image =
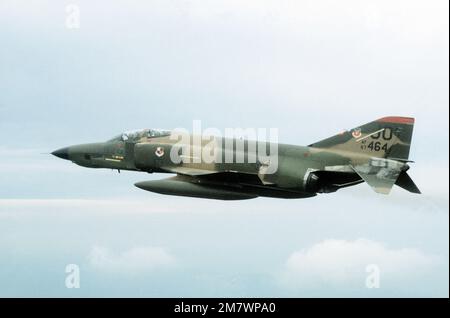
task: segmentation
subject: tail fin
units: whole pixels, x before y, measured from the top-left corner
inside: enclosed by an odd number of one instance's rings
[[[358,153],[364,153],[371,157],[382,158],[387,158],[395,160],[404,161],[408,160],[414,124],[414,118],[406,117],[392,117],[384,117],[366,124],[310,145],[310,147],[326,149],[340,150]]]
[[[411,179],[406,172],[410,168],[407,164],[409,156],[411,142],[414,124],[414,118],[404,117],[395,117],[384,117],[377,120],[310,145],[310,147],[325,149],[332,151],[342,151],[359,154],[367,155],[367,160],[353,162],[349,165],[363,180],[371,186],[373,190],[379,193],[388,194],[393,186],[395,184],[413,193],[420,193],[420,191]]]

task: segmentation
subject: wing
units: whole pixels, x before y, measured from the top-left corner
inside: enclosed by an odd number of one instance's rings
[[[218,179],[220,180],[225,179],[234,180],[231,182],[240,182],[242,179],[244,182],[251,181],[252,184],[262,185],[269,185],[274,184],[267,181],[265,177],[265,166],[262,166],[258,174],[245,173],[234,171],[215,171],[198,168],[189,167],[185,166],[179,166],[177,167],[163,167],[161,168],[167,172],[182,175],[194,177],[203,177],[210,180]]]

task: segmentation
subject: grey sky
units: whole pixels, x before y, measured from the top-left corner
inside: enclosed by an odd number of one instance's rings
[[[1,1],[0,6],[0,131],[3,140],[0,146],[0,296],[109,296],[308,296],[312,295],[417,296],[448,296],[448,182],[449,26],[447,1],[236,1],[132,1],[74,1],[81,9],[81,29],[66,29],[66,1]],[[307,144],[386,115],[415,116],[416,122],[410,157],[415,161],[410,173],[424,194],[418,197],[397,188],[388,197],[373,193],[366,184],[308,200],[259,199],[243,202],[225,202],[162,196],[135,189],[133,182],[165,176],[88,170],[43,154],[66,145],[107,139],[127,129],[150,127],[191,129],[192,120],[200,119],[205,127],[278,127],[282,143]],[[64,266],[74,262],[82,267],[82,286],[78,291],[64,288]],[[382,268],[382,288],[373,291],[365,288],[365,263],[379,263]],[[335,262],[335,254],[347,255],[348,263]]]

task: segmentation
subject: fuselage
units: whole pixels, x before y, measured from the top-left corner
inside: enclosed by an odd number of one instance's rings
[[[118,137],[106,142],[77,145],[57,150],[53,154],[61,158],[67,159],[83,167],[138,171],[153,173],[170,173],[179,175],[178,179],[191,184],[195,184],[199,191],[221,190],[260,196],[301,198],[313,196],[320,192],[332,192],[343,186],[351,185],[361,182],[360,178],[348,166],[350,162],[349,157],[305,146],[301,146],[216,137],[205,138],[189,135],[184,142],[173,136],[169,131],[159,136],[137,135],[133,137]],[[159,184],[156,190],[161,189]],[[169,183],[165,182],[164,187]]]
[[[412,117],[387,116],[305,146],[300,146],[238,138],[226,138],[209,135],[192,135],[187,132],[147,129],[124,133],[106,142],[79,145],[63,148],[52,153],[56,156],[68,160],[84,167],[139,171],[150,173],[166,173],[175,175],[167,179],[142,181],[135,184],[139,188],[149,191],[165,194],[227,200],[248,199],[263,196],[285,198],[302,198],[314,196],[318,193],[326,193],[365,182],[377,193],[389,194],[394,184],[412,193],[421,193],[407,173],[414,121]]]

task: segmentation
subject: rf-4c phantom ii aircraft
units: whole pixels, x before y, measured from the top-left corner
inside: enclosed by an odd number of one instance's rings
[[[250,140],[217,138],[214,143],[201,141],[198,147],[193,142],[195,135],[189,135],[185,144],[174,137],[174,131],[147,129],[123,134],[106,142],[78,145],[59,149],[51,154],[69,160],[81,166],[93,168],[105,168],[148,172],[171,173],[176,175],[166,179],[138,182],[136,186],[145,190],[163,194],[225,200],[249,199],[258,197],[295,198],[313,197],[318,193],[330,193],[365,181],[377,193],[388,194],[394,184],[413,193],[421,193],[407,173],[409,160],[408,159],[414,123],[414,119],[406,117],[385,117],[306,146],[300,146],[265,142],[264,157],[260,152],[258,147],[249,147]],[[278,167],[269,171],[271,158],[266,155],[266,147],[277,146],[276,162]],[[219,153],[220,159],[207,162],[196,160],[196,154],[201,153]],[[244,150],[238,150],[236,144],[244,142]],[[173,160],[173,154],[178,155],[178,160]],[[225,144],[232,145],[230,152]],[[223,158],[232,158],[231,163]],[[237,156],[244,160],[236,160]],[[252,157],[256,160],[246,160]]]

